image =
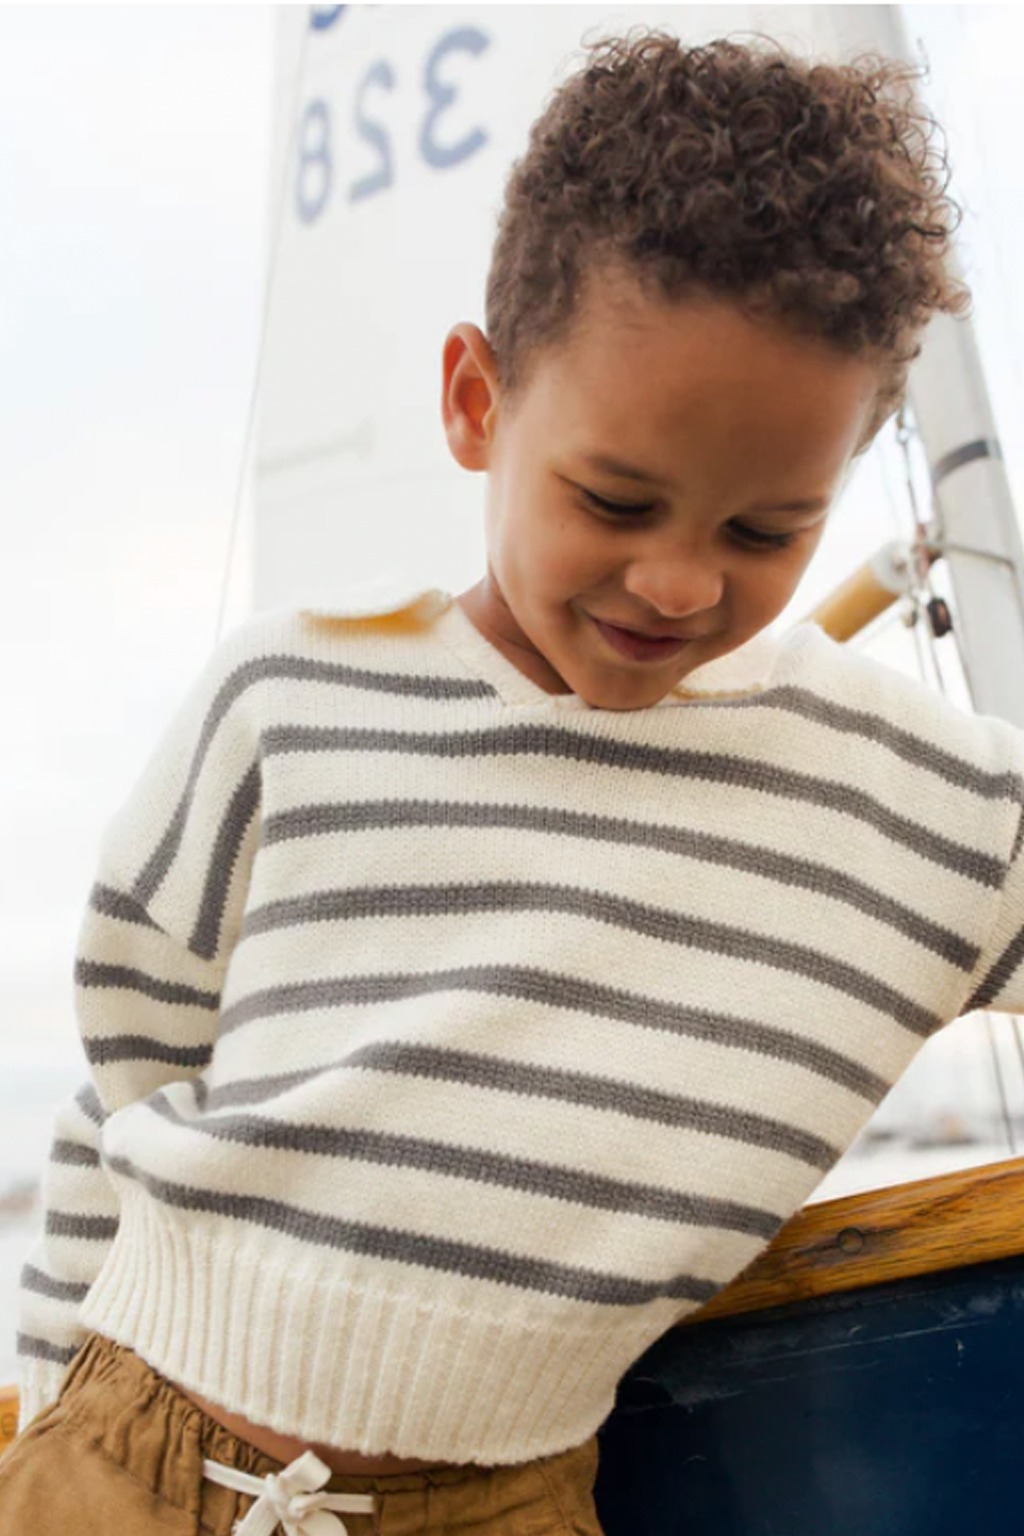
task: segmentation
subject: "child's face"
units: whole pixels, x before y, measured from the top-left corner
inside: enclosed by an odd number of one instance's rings
[[[731,304],[705,297],[671,305],[646,296],[632,279],[608,274],[589,284],[569,338],[540,352],[514,405],[501,398],[492,353],[479,328],[461,323],[448,334],[444,360],[444,415],[450,448],[460,465],[488,472],[486,519],[488,571],[459,601],[480,629],[521,671],[551,693],[574,691],[596,708],[631,709],[655,703],[691,671],[743,644],[775,619],[787,605],[824,532],[827,508],[852,462],[878,386],[878,368],[768,322],[754,323]],[[685,640],[651,660],[621,654],[598,622]],[[753,540],[755,534],[789,537],[786,547]],[[637,509],[608,511],[589,496]]]

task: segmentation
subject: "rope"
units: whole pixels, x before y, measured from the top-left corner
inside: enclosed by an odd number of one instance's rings
[[[283,164],[272,226],[273,231],[266,280],[255,371],[251,387],[244,439],[221,582],[214,640],[214,646],[218,643],[223,632],[227,598],[240,521],[242,502],[263,368],[269,319],[283,231],[286,199],[298,140],[299,122],[298,108],[304,76],[307,45],[311,27],[307,22],[303,30],[291,93],[289,141]]]

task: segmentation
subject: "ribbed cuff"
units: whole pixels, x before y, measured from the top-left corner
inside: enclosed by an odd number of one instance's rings
[[[356,1284],[342,1275],[345,1255],[328,1256],[319,1267],[271,1261],[264,1246],[240,1238],[236,1223],[205,1222],[201,1232],[151,1202],[142,1191],[126,1191],[117,1238],[80,1314],[85,1324],[133,1349],[161,1374],[232,1411],[283,1433],[360,1452],[492,1465],[535,1459],[569,1449],[592,1435],[610,1411],[622,1372],[673,1319],[645,1307],[643,1317],[498,1288],[474,1307],[452,1305],[453,1277],[414,1272],[402,1293],[374,1283]]]

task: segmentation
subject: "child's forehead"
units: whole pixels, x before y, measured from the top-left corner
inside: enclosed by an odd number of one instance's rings
[[[754,318],[729,300],[662,303],[641,294],[631,312],[614,303],[605,316],[600,295],[589,304],[573,334],[539,354],[530,378],[520,434],[511,452],[549,449],[560,461],[594,470],[623,484],[679,486],[684,481],[701,494],[709,490],[752,505],[769,497],[785,503],[815,498],[827,501],[860,437],[878,388],[877,365],[773,322]],[[624,464],[640,469],[643,476],[621,472]]]
[[[671,429],[676,419],[697,421],[726,402],[748,415],[784,419],[793,412],[822,414],[822,396],[859,396],[874,392],[878,368],[872,359],[838,351],[824,340],[802,334],[779,319],[752,316],[733,300],[702,295],[676,301],[660,300],[638,291],[627,305],[595,293],[577,311],[571,329],[559,340],[538,350],[530,380],[538,413],[556,411],[562,421],[579,414],[602,416],[608,423],[638,414]]]
[[[822,337],[758,302],[753,295],[714,290],[704,285],[693,285],[678,292],[666,293],[638,269],[615,266],[590,269],[581,285],[561,340],[550,349],[568,359],[583,351],[598,353],[610,346],[623,350],[659,350],[667,356],[711,352],[715,363],[726,367],[742,352],[781,347],[791,354],[831,355],[838,363],[853,356],[849,351],[841,352]]]

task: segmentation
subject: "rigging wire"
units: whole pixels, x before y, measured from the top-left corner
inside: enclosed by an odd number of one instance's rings
[[[1022,1038],[1021,1021],[1019,1015],[1012,1015],[1013,1028],[1011,1033],[1016,1049],[1022,1084],[1024,1084],[1024,1038]]]
[[[221,581],[214,644],[218,643],[222,635],[232,566],[236,548],[244,490],[262,377],[269,319],[284,225],[287,194],[294,164],[299,132],[299,104],[304,76],[307,45],[312,25],[307,21],[303,28],[290,96],[288,141],[283,161],[272,223],[272,232],[257,350],[257,358],[250,394],[244,438]]]
[[[930,599],[936,596],[930,569],[930,560],[926,552],[928,529],[922,517],[914,484],[911,443],[916,433],[908,424],[905,404],[898,413],[897,428],[897,441],[902,451],[907,494],[914,530],[911,546],[911,597],[914,619],[912,626],[921,680],[926,683],[924,656],[926,648],[935,688],[943,697],[947,696],[947,689],[937,652],[935,636],[930,623],[921,624],[922,615],[928,612],[920,593],[925,592]],[[920,633],[923,626],[926,633],[924,642]],[[960,639],[953,630],[957,646]]]
[[[934,589],[928,563],[919,558],[911,563],[916,576],[912,594],[917,619],[913,627],[922,682],[926,682],[923,661],[925,648],[928,653],[937,690],[943,698],[949,696],[938,653],[938,641],[930,622],[920,623],[921,614],[928,612],[920,596],[922,589],[934,597]],[[910,443],[916,432],[907,425],[904,407],[898,417],[897,439],[903,451],[908,497],[914,524],[914,541],[917,552],[923,552],[929,532],[922,519],[913,482]],[[986,1033],[994,1072],[1003,1128],[1011,1157],[1016,1155],[1016,1142],[1004,1075],[997,1045],[992,1013],[986,1012],[984,1016]],[[963,660],[958,629],[955,625],[950,632],[962,666]],[[1024,1067],[1024,1047],[1017,1036],[1017,1044]],[[923,640],[918,632],[924,629]]]
[[[1004,1128],[1006,1132],[1010,1156],[1016,1156],[1017,1150],[1004,1077],[995,1038],[992,1013],[985,1012],[984,1018],[993,1062]]]
[[[900,445],[897,436],[897,421],[890,417],[886,439],[879,443],[879,459],[883,490],[895,538],[902,541],[904,534],[903,515],[897,499],[893,492],[888,461],[891,456],[899,453]]]

